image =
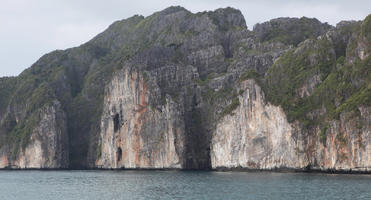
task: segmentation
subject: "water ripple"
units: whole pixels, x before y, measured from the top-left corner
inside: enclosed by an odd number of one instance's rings
[[[140,200],[155,199],[163,200],[174,199],[204,199],[223,200],[227,199],[268,200],[294,200],[298,199],[309,200],[340,200],[344,199],[361,200],[371,199],[371,175],[340,175],[288,173],[259,173],[237,172],[208,172],[186,171],[0,171],[0,199],[13,200],[68,200],[72,199],[85,200],[117,200],[136,199]]]

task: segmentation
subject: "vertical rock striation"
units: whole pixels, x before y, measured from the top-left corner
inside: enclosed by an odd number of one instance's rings
[[[296,149],[300,147],[301,141],[295,140],[293,129],[287,120],[284,111],[279,107],[270,104],[265,101],[263,92],[254,80],[248,80],[241,83],[241,87],[244,91],[238,98],[241,105],[230,115],[226,116],[218,123],[212,139],[211,158],[212,168],[240,168],[263,169],[286,168],[303,168],[307,163],[304,156],[299,154]]]
[[[271,169],[282,168],[301,169],[370,171],[371,149],[370,117],[371,95],[370,78],[371,60],[371,14],[363,21],[340,22],[335,28],[312,18],[280,18],[256,25],[252,31],[248,31],[244,18],[239,10],[226,8],[208,12],[192,13],[181,7],[171,7],[147,17],[137,15],[114,23],[106,30],[85,44],[71,49],[54,51],[44,56],[19,76],[0,78],[0,168],[65,168],[78,169],[95,168],[116,169],[159,168],[192,169],[218,169],[222,168]]]
[[[211,157],[212,168],[216,169],[223,168],[270,169],[282,168],[297,169],[306,169],[348,171],[370,171],[371,159],[371,128],[370,107],[359,107],[360,117],[355,119],[352,113],[345,113],[341,114],[340,119],[331,121],[328,127],[322,129],[318,126],[308,131],[304,129],[297,123],[289,123],[285,113],[279,106],[275,106],[265,101],[264,94],[261,89],[254,80],[248,80],[241,83],[241,88],[245,91],[239,98],[240,106],[230,115],[225,116],[218,124],[212,138]],[[326,134],[326,138],[324,142],[321,134]]]
[[[313,146],[306,149],[310,150],[313,147],[311,161],[311,165],[316,169],[324,170],[328,169],[352,171],[371,171],[371,107],[358,107],[360,114],[359,118],[354,118],[354,113],[342,113],[339,120],[335,120],[330,122],[326,130],[317,128],[316,134],[318,139]],[[320,141],[321,136],[321,131],[326,131],[326,141]]]
[[[101,124],[101,154],[97,165],[106,168],[181,168],[184,142],[184,124],[179,115],[176,104],[168,96],[165,100],[166,102],[159,110],[149,105],[149,98],[152,92],[148,88],[147,84],[142,75],[135,71],[131,71],[124,69],[116,74],[108,86],[105,94],[104,107]]]
[[[11,146],[6,146],[1,149],[2,151],[0,166],[2,168],[38,168],[36,169],[45,168],[67,168],[69,163],[68,141],[68,137],[66,121],[66,117],[58,101],[54,101],[52,104],[41,108],[39,113],[40,119],[37,126],[33,129],[28,142],[26,146],[22,147],[14,147],[19,149],[16,155],[13,149],[13,156],[8,154],[7,149]]]

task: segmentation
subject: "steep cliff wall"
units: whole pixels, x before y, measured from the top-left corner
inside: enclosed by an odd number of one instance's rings
[[[360,114],[360,118],[354,118],[353,113],[345,113],[341,114],[340,120],[334,120],[329,123],[329,126],[324,128],[316,127],[310,130],[306,130],[297,123],[289,123],[285,113],[279,106],[275,106],[267,102],[264,98],[264,94],[261,89],[254,80],[248,80],[241,83],[241,87],[244,91],[239,98],[240,106],[230,115],[225,116],[218,124],[214,133],[212,141],[211,156],[212,165],[213,169],[224,168],[271,169],[280,168],[302,169],[337,170],[370,171],[371,142],[370,119],[370,107],[359,107]]]
[[[184,148],[184,124],[179,115],[178,106],[169,96],[163,98],[167,102],[158,109],[149,105],[149,98],[152,92],[148,87],[146,81],[139,72],[124,69],[116,74],[107,88],[104,101],[104,107],[101,125],[100,155],[100,159],[97,163],[98,166],[106,168],[182,168],[182,159]]]
[[[239,10],[226,8],[208,12],[192,13],[181,7],[171,7],[147,17],[137,15],[114,23],[90,41],[76,48],[51,52],[43,57],[17,77],[0,78],[0,167],[85,169],[90,168],[166,168],[189,169],[232,168],[271,169],[280,168],[310,169],[369,170],[370,163],[371,49],[370,15],[363,21],[340,22],[336,27],[308,18],[279,18],[255,26],[253,32],[247,29],[244,18]]]
[[[1,158],[0,167],[3,168],[67,168],[69,163],[68,141],[68,137],[66,121],[66,117],[58,101],[54,101],[51,105],[46,106],[40,109],[39,114],[40,120],[33,130],[26,145],[24,146],[17,146],[10,144],[1,148]],[[9,151],[10,147],[14,148]]]
[[[231,115],[223,117],[217,125],[213,135],[211,157],[213,168],[234,168],[267,169],[283,168],[302,169],[360,171],[370,171],[370,106],[371,102],[370,69],[369,45],[371,41],[365,36],[369,29],[368,23],[370,15],[362,22],[342,22],[335,28],[316,39],[309,39],[299,44],[297,48],[290,50],[278,59],[267,71],[263,77],[251,73],[245,76],[258,81],[249,80],[241,83],[241,94],[238,98],[237,106]]]
[[[301,147],[301,141],[295,140],[293,129],[287,120],[284,111],[279,107],[270,104],[265,101],[263,93],[258,85],[252,80],[248,80],[241,83],[241,87],[244,92],[238,98],[241,105],[231,114],[226,116],[218,123],[212,140],[211,157],[212,168],[240,168],[267,169],[272,169],[281,167],[300,168],[306,166],[305,157],[297,153],[297,148]]]
[[[143,27],[144,30],[138,29],[140,33],[145,30],[149,34],[143,36],[153,43],[146,48],[138,52],[124,63],[120,72],[115,74],[106,89],[101,127],[101,142],[98,146],[100,159],[96,162],[98,166],[106,168],[167,168],[210,169],[209,151],[210,134],[207,128],[212,125],[205,119],[211,118],[204,107],[203,92],[212,74],[216,75],[226,71],[238,42],[246,33],[245,22],[240,12],[230,8],[207,12],[193,14],[181,8],[169,8],[145,19],[138,27]]]
[[[321,129],[317,126],[315,133],[317,137],[316,141],[306,147],[307,152],[311,152],[311,162],[310,164],[312,168],[324,170],[328,169],[352,171],[371,171],[371,133],[370,128],[371,122],[370,107],[358,107],[360,114],[358,117],[354,117],[354,112],[341,114],[340,119],[331,121],[327,127]],[[325,134],[325,136],[322,135],[322,142],[321,139],[321,134]]]

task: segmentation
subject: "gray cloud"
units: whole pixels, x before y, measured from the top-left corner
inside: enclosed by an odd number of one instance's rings
[[[193,12],[197,12],[230,6],[239,9],[243,12],[249,29],[255,24],[279,17],[299,17],[304,16],[317,18],[321,21],[334,25],[341,20],[361,20],[370,14],[371,1],[367,0],[284,0],[272,0],[268,1],[260,0],[139,0],[133,1],[121,0],[52,0],[1,0],[0,7],[0,76],[17,75],[44,54],[56,49],[63,49],[79,45],[89,40],[107,27],[114,21],[126,18],[136,14],[147,16],[172,5],[180,5]]]

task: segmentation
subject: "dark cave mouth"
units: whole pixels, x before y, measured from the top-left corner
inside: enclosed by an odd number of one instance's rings
[[[116,158],[117,162],[120,162],[122,159],[122,151],[121,147],[118,147],[116,153]]]
[[[119,114],[115,114],[114,119],[113,117],[114,127],[114,132],[117,132],[119,128],[120,124],[120,115]]]

